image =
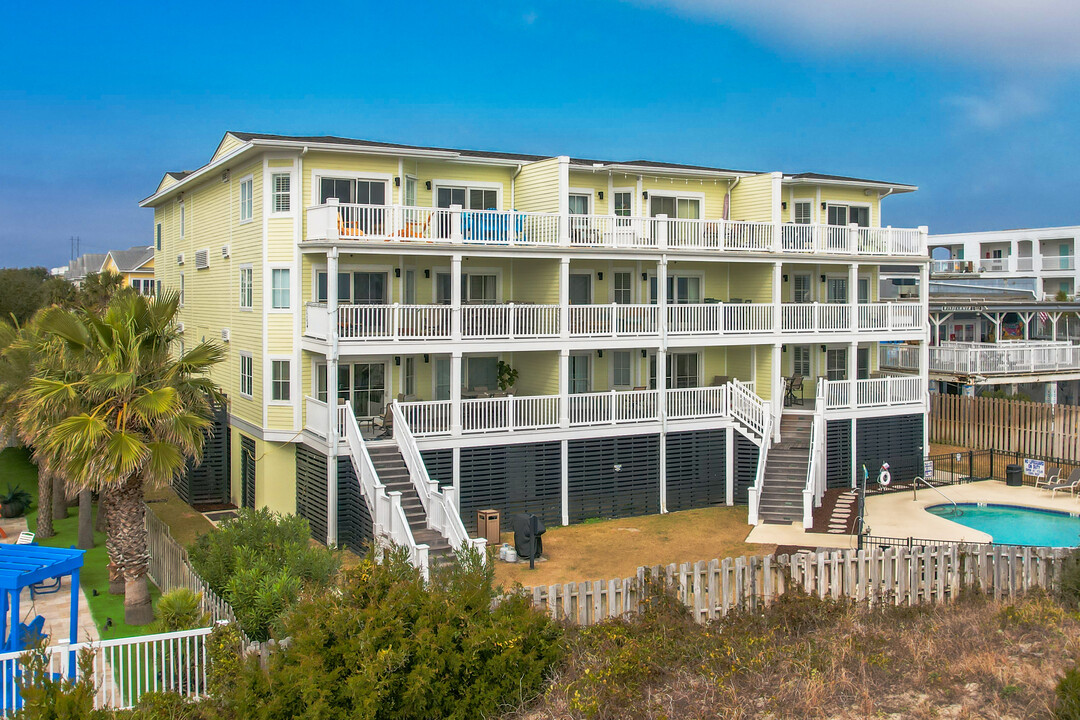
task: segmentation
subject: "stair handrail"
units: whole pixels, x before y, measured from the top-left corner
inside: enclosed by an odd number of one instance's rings
[[[819,422],[824,420],[820,410],[816,409],[811,423],[809,456],[806,481],[803,491],[803,521],[804,531],[813,528],[813,514],[814,508],[820,506],[821,498],[823,494],[820,479],[820,461],[822,443],[821,438],[823,427],[819,427]]]
[[[762,434],[762,442],[759,448],[759,455],[754,485],[748,491],[748,523],[756,526],[760,523],[759,512],[760,495],[763,489],[768,450],[771,444],[771,433],[772,417],[767,407],[764,410]]]
[[[470,538],[458,511],[454,487],[440,488],[437,481],[431,479],[403,411],[399,407],[396,400],[391,405],[395,441],[409,472],[410,478],[426,512],[428,528],[438,531],[455,550],[465,546],[475,548],[479,553],[482,561],[486,563],[486,538]]]
[[[765,419],[768,414],[769,406],[766,402],[745,384],[736,379],[728,381],[728,407],[732,417],[752,431],[759,434],[764,440],[768,435],[764,427]]]
[[[429,545],[415,542],[402,504],[400,492],[388,492],[379,479],[359,428],[351,403],[345,402],[345,436],[350,458],[364,497],[373,515],[374,535],[378,538],[385,538],[408,550],[412,564],[420,569],[426,579],[429,574],[428,559]]]

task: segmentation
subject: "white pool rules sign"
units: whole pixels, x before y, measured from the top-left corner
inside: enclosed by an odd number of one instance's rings
[[[1040,460],[1028,459],[1024,458],[1024,475],[1040,478],[1045,477],[1045,462]]]

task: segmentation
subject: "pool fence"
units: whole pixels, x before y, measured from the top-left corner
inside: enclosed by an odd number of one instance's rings
[[[929,438],[931,442],[969,448],[993,448],[1002,451],[1080,459],[1080,406],[1051,404],[996,398],[935,394],[930,395]]]

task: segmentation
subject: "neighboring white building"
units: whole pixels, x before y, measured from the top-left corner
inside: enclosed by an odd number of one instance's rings
[[[1077,241],[1080,236],[1080,226],[1068,226],[934,235],[930,236],[932,292],[956,295],[971,292],[984,295],[988,292],[1023,295],[1038,300],[1052,300],[1060,297],[1062,292],[1069,301],[1075,299],[1079,281],[1076,258]]]

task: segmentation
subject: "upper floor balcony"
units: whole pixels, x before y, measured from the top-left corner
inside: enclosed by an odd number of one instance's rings
[[[575,214],[516,211],[474,210],[386,205],[342,204],[333,201],[307,209],[307,241],[344,242],[448,243],[497,246],[568,247],[699,252],[743,252],[923,257],[928,253],[925,228],[913,229],[760,222],[712,219]]]
[[[1072,271],[1076,269],[1076,259],[1074,255],[1064,255],[1057,254],[1041,256],[1019,255],[981,258],[973,260],[953,259],[931,259],[930,270],[933,275],[961,275],[975,273],[998,273],[1002,274],[1049,273],[1064,271]]]
[[[337,309],[338,340],[348,343],[375,343],[443,340],[527,340],[573,338],[613,338],[658,339],[662,336],[733,336],[753,334],[872,334],[886,332],[922,332],[927,321],[921,304],[913,302],[876,302],[854,305],[838,303],[783,303],[777,308],[767,303],[639,304],[571,305],[564,308],[551,304],[503,304],[461,305],[457,314],[451,305],[340,305]],[[305,310],[305,336],[320,340],[329,340],[330,318],[326,304],[309,302]]]
[[[1067,342],[1027,341],[1010,341],[999,343],[978,343],[948,342],[929,348],[929,372],[951,375],[1003,376],[1073,372],[1080,372],[1080,346]],[[918,371],[919,363],[917,347],[904,345],[881,345],[880,350],[880,364],[883,369]]]

